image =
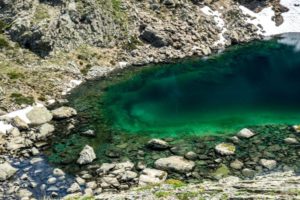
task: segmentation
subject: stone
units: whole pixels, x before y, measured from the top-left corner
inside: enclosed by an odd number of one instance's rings
[[[41,139],[45,139],[51,135],[54,131],[55,129],[53,125],[48,123],[46,123],[42,125],[39,129],[39,133],[38,138]]]
[[[32,192],[28,191],[30,190],[24,189],[20,189],[18,192],[18,197],[23,198],[21,199],[25,199],[27,196],[27,198],[32,196],[33,195]]]
[[[83,185],[85,185],[85,180],[79,177],[75,177],[77,178],[75,179],[78,184],[82,186]]]
[[[134,163],[133,163],[129,161],[125,161],[127,162],[116,163],[115,169],[119,169],[132,170],[134,166]]]
[[[152,45],[152,46],[160,48],[160,47],[167,46],[169,45],[169,41],[168,36],[161,31],[156,30],[153,28],[147,25],[141,33],[140,38],[141,38]]]
[[[122,176],[121,179],[124,181],[128,181],[132,180],[138,176],[139,175],[135,172],[131,171],[125,171]]]
[[[51,177],[47,180],[47,184],[51,184],[49,185],[56,183],[57,179],[55,177]]]
[[[255,175],[255,171],[251,169],[247,168],[244,168],[242,171],[242,175],[248,178],[253,178]]]
[[[27,118],[29,119],[30,123],[34,125],[38,125],[46,123],[52,120],[53,116],[52,115],[48,109],[44,107],[33,107],[33,109],[26,114]]]
[[[242,169],[243,165],[244,165],[243,162],[242,162],[238,160],[234,160],[234,161],[230,163],[230,167],[234,169],[238,170]]]
[[[77,184],[79,183],[73,183],[67,190],[68,193],[72,193],[79,192],[81,189],[79,185]]]
[[[113,169],[113,167],[114,169],[116,165],[112,163],[103,163],[99,169],[98,168],[97,173],[102,172],[102,173],[106,173]]]
[[[222,164],[221,165],[213,174],[212,174],[215,179],[219,180],[223,178],[228,176],[230,172],[230,171],[226,165]]]
[[[261,159],[259,162],[262,166],[270,170],[274,169],[274,167],[275,169],[277,165],[277,161],[275,160],[274,160]]]
[[[245,128],[241,130],[240,130],[238,134],[236,135],[240,138],[246,138],[247,139],[252,137],[256,134],[254,133],[250,130],[246,128]]]
[[[299,143],[297,139],[295,138],[290,138],[292,137],[288,138],[285,138],[284,141],[286,144],[298,144]]]
[[[63,172],[64,171],[58,168],[55,168],[53,171],[53,175],[57,177],[63,176],[66,174]]]
[[[20,130],[28,130],[29,128],[28,124],[24,121],[18,116],[17,116],[13,118],[12,123],[12,124]]]
[[[0,164],[0,181],[4,181],[8,179],[14,175],[17,171],[17,169],[11,166],[8,162],[3,162],[5,163]]]
[[[43,161],[44,160],[40,157],[34,157],[36,158],[32,158],[30,161],[30,164],[34,165],[35,164]]]
[[[63,119],[72,117],[76,115],[77,115],[77,111],[73,108],[69,107],[62,106],[64,107],[61,107],[51,111],[52,114],[54,119]]]
[[[97,184],[96,181],[93,181],[86,183],[86,187],[92,189],[96,189],[97,188]]]
[[[88,130],[83,132],[82,131],[82,135],[89,136],[96,136],[95,131],[93,130]]]
[[[190,151],[188,152],[183,156],[187,159],[190,160],[197,160],[198,159],[198,155],[194,152],[192,151]]]
[[[300,133],[300,126],[298,125],[294,125],[293,128],[296,133]]]
[[[166,180],[168,173],[164,171],[155,169],[145,168],[141,173],[140,177],[139,178],[139,185],[143,186],[145,185],[152,184],[156,184],[164,182]]]
[[[35,156],[39,154],[40,153],[38,149],[35,147],[34,146],[31,150],[32,155]]]
[[[78,164],[82,165],[91,163],[92,161],[96,159],[96,155],[93,149],[93,148],[88,145],[87,144],[81,152],[80,151],[80,156],[77,161]]]
[[[215,148],[216,152],[222,155],[234,155],[235,153],[236,148],[233,144],[229,143],[222,143],[218,144]]]
[[[116,187],[119,187],[120,185],[119,180],[118,182],[117,178],[111,177],[103,177],[102,180],[109,185]]]
[[[169,171],[173,171],[181,173],[185,173],[190,172],[194,169],[195,165],[196,164],[192,161],[186,160],[184,157],[180,156],[169,156],[171,157],[161,158],[155,161],[154,166],[155,164],[155,168]]]
[[[159,139],[151,139],[147,144],[147,145],[150,149],[159,150],[164,150],[169,148],[169,147],[168,143],[163,140]]]

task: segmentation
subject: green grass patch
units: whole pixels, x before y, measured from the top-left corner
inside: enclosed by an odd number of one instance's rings
[[[26,104],[26,105],[30,105],[34,103],[34,98],[30,96],[28,97],[26,97],[19,93],[12,93],[10,96],[15,103],[19,105]]]
[[[163,198],[167,197],[171,195],[171,192],[165,191],[159,191],[155,193],[155,196],[158,198]]]
[[[25,77],[23,73],[17,72],[13,72],[15,71],[11,72],[8,72],[7,75],[10,79],[20,79]]]
[[[9,48],[10,48],[10,45],[6,38],[1,35],[0,36],[0,49]]]
[[[171,185],[176,188],[182,187],[187,185],[186,184],[186,183],[183,182],[179,180],[173,179],[169,179],[165,181],[165,183]]]
[[[189,200],[198,196],[200,194],[196,192],[183,192],[185,193],[180,193],[176,195],[179,200]]]
[[[46,6],[41,4],[42,5],[37,6],[36,10],[34,14],[34,22],[37,23],[41,22],[42,20],[50,18],[50,15],[49,14]]]

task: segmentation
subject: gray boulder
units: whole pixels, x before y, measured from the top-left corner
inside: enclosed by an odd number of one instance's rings
[[[152,45],[152,46],[160,48],[161,47],[168,46],[169,44],[170,43],[167,35],[161,31],[158,31],[153,28],[149,26],[147,26],[141,33],[140,37],[144,40]]]
[[[164,150],[168,148],[169,148],[169,146],[167,142],[163,140],[159,139],[151,139],[147,144],[148,147],[155,150]]]
[[[4,162],[3,164],[0,164],[0,181],[4,181],[8,179],[14,175],[17,171],[17,169],[11,166],[8,162]]]
[[[30,120],[31,124],[36,125],[38,125],[46,123],[52,120],[53,117],[49,110],[46,109],[48,108],[42,107],[34,107],[31,111],[26,114],[27,118]]]
[[[245,128],[241,130],[240,130],[238,134],[236,135],[240,138],[250,138],[254,136],[256,134],[254,133],[250,130],[246,128]]]
[[[277,165],[277,161],[275,160],[261,159],[259,162],[262,166],[270,170],[274,169],[274,167],[275,169]]]
[[[154,163],[156,168],[169,171],[175,171],[181,173],[185,173],[190,172],[194,169],[195,165],[196,164],[192,161],[186,160],[184,157],[180,156],[172,156],[165,158],[161,158],[155,161],[155,163]]]
[[[27,123],[22,120],[19,116],[17,116],[13,118],[12,123],[12,124],[20,130],[27,130],[29,127]]]
[[[218,144],[215,148],[216,152],[222,155],[231,155],[235,154],[236,147],[233,144],[229,143],[222,143]]]

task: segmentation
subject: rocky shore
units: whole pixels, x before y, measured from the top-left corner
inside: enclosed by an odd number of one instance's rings
[[[5,1],[0,2],[0,64],[3,71],[0,76],[0,158],[0,199],[39,199],[43,197],[73,199],[77,196],[93,196],[97,199],[155,199],[159,198],[170,199],[250,199],[268,198],[279,199],[296,199],[298,194],[299,178],[294,174],[299,172],[299,143],[300,139],[298,126],[292,127],[256,127],[246,128],[230,138],[217,139],[213,137],[195,138],[185,141],[168,138],[161,139],[153,138],[135,145],[116,144],[117,148],[106,155],[112,162],[99,164],[93,148],[86,145],[77,157],[77,164],[85,168],[74,175],[68,175],[61,169],[52,167],[45,158],[43,153],[54,133],[57,121],[65,121],[67,130],[72,130],[76,125],[76,111],[69,107],[52,107],[53,102],[64,103],[63,96],[82,81],[107,76],[111,71],[133,65],[143,65],[162,62],[193,56],[207,56],[222,50],[227,46],[262,38],[265,27],[251,21],[255,14],[246,12],[240,4],[258,12],[269,6],[275,11],[274,20],[278,26],[284,23],[283,13],[289,11],[277,1],[266,1],[262,4],[255,5],[254,10],[250,1],[172,1],[113,1],[107,4],[98,4],[94,1]],[[139,185],[138,189],[119,193]],[[274,171],[282,171],[278,174],[264,175]],[[134,137],[125,142],[135,144]],[[87,137],[93,134],[93,130],[86,132]],[[295,2],[292,9],[299,7]],[[208,182],[198,184],[199,180]],[[36,102],[44,103],[32,106]],[[265,186],[272,183],[270,187]]]

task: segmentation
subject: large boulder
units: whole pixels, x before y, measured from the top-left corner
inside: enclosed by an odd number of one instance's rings
[[[43,124],[39,129],[39,131],[38,138],[40,139],[44,139],[48,137],[53,133],[55,129],[53,125],[47,123]]]
[[[229,143],[222,143],[218,144],[215,148],[216,152],[222,155],[231,155],[235,154],[236,147],[233,144]]]
[[[80,156],[77,161],[78,164],[82,165],[91,163],[95,158],[96,160],[96,155],[93,149],[93,148],[88,145],[87,144],[81,152],[80,151]]]
[[[141,33],[140,37],[145,41],[151,44],[152,46],[160,48],[161,47],[168,46],[169,44],[169,40],[167,35],[161,31],[156,30],[153,28],[149,26],[148,26],[144,28],[144,29]]]
[[[27,118],[30,120],[31,124],[36,125],[38,125],[46,123],[52,120],[53,117],[51,113],[47,108],[43,107],[34,107],[33,109],[26,114]]]
[[[72,117],[76,115],[77,115],[77,111],[73,108],[69,107],[63,107],[65,106],[58,108],[52,111],[52,116],[53,114],[54,119],[62,119]]]
[[[139,178],[139,185],[144,186],[142,185],[154,184],[161,183],[165,181],[167,177],[167,172],[155,169],[145,168],[141,173],[140,177]]]
[[[8,162],[4,162],[3,164],[0,164],[0,181],[4,181],[8,179],[14,175],[17,171],[17,169],[11,166]]]
[[[147,144],[148,147],[155,150],[164,150],[168,148],[169,148],[169,146],[167,142],[163,140],[159,139],[151,139]]]
[[[28,124],[24,121],[18,116],[17,116],[13,118],[12,123],[12,124],[20,130],[27,130],[29,128]]]
[[[170,171],[173,171],[181,173],[185,173],[190,172],[194,169],[195,165],[196,164],[192,161],[190,161],[181,156],[172,156],[165,158],[161,158],[155,161],[155,167],[159,169]]]

